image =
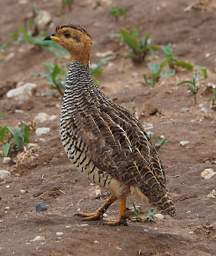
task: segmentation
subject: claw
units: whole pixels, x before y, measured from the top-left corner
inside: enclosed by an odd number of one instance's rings
[[[101,220],[103,216],[100,212],[93,212],[89,213],[85,212],[87,213],[83,212],[79,212],[81,213],[77,213],[74,215],[81,217],[83,217],[83,220],[86,221],[90,221]]]
[[[104,225],[119,226],[119,225],[128,226],[126,218],[119,218],[121,219],[113,220],[112,219],[104,220],[103,223]]]

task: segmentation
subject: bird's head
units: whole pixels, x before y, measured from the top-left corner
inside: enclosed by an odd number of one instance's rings
[[[72,60],[76,60],[80,62],[81,64],[88,65],[89,63],[90,54],[92,42],[91,36],[89,34],[84,28],[80,26],[70,25],[63,25],[56,27],[55,33],[50,36],[46,37],[45,40],[52,40],[64,47],[64,48],[68,50],[71,55]]]

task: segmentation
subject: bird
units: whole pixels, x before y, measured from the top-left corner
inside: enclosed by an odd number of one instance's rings
[[[67,49],[70,54],[71,59],[65,81],[65,89],[61,108],[60,123],[60,136],[65,151],[72,164],[88,177],[90,181],[110,191],[110,195],[102,206],[93,212],[81,212],[77,214],[84,220],[89,221],[102,221],[102,223],[110,225],[127,225],[126,208],[126,202],[127,198],[132,191],[136,191],[140,196],[143,201],[147,200],[156,207],[163,213],[175,217],[176,209],[167,189],[165,172],[158,154],[155,148],[140,122],[125,108],[115,103],[107,96],[102,92],[91,77],[89,68],[91,49],[93,41],[92,37],[84,27],[79,25],[70,24],[56,27],[55,33],[45,38],[45,40],[52,40]],[[118,217],[114,219],[103,219],[103,215],[107,210],[115,201],[119,201]]]

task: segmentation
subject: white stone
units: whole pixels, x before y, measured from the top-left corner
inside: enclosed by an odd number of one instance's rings
[[[109,50],[105,52],[98,52],[97,51],[96,56],[100,58],[105,58],[106,57],[114,54],[113,51]]]
[[[48,121],[52,121],[56,119],[58,117],[55,115],[50,115],[46,113],[42,112],[41,112],[37,114],[34,119],[35,122],[42,123]]]
[[[37,15],[35,19],[34,20],[35,24],[37,27],[39,31],[45,31],[49,25],[52,21],[52,19],[51,15],[48,11],[44,10],[41,10],[37,12]]]
[[[180,141],[179,144],[181,146],[185,146],[189,144],[190,142],[191,141],[184,140],[182,141]]]
[[[154,215],[156,216],[155,217],[159,220],[163,220],[164,219],[164,215],[159,213]]]
[[[40,127],[38,128],[37,128],[35,132],[37,136],[40,136],[46,134],[50,132],[50,128],[46,127]]]
[[[37,87],[37,85],[33,83],[25,83],[25,84],[14,89],[9,90],[6,95],[9,98],[14,98],[18,100],[24,101],[29,99],[32,95],[33,94],[33,90]]]
[[[65,234],[62,232],[56,232],[56,236],[63,236]]]
[[[216,198],[216,190],[214,189],[206,196],[209,198]]]
[[[20,192],[21,194],[25,194],[26,192],[26,190],[21,189]]]
[[[11,162],[11,158],[9,157],[4,157],[2,161],[3,164],[7,164]]]
[[[94,241],[95,244],[99,244],[99,241],[95,240]]]
[[[40,241],[44,241],[45,239],[45,237],[43,236],[37,236],[31,240],[31,242]]]
[[[201,172],[201,177],[205,179],[209,179],[213,177],[216,173],[212,168],[209,168],[205,169],[205,170]]]
[[[9,171],[5,170],[0,170],[0,179],[4,179],[10,176],[11,174]]]

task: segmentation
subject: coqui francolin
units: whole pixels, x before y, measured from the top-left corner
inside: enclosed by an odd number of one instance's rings
[[[142,200],[148,199],[149,202],[160,210],[163,214],[175,215],[175,208],[173,202],[170,198],[166,186],[166,180],[165,173],[157,152],[144,130],[142,124],[131,114],[124,108],[116,104],[106,96],[102,92],[90,77],[89,68],[90,53],[92,44],[92,39],[88,32],[82,27],[73,25],[64,25],[56,28],[55,33],[45,39],[52,40],[59,44],[68,50],[71,55],[71,61],[65,83],[65,89],[61,112],[60,127],[61,140],[68,157],[77,168],[83,173],[93,182],[109,190],[111,194],[102,207],[91,213],[78,213],[85,220],[99,220],[103,219],[103,215],[110,205],[117,200],[119,200],[119,217],[115,220],[104,220],[104,223],[114,225],[127,225],[126,214],[126,200],[131,191],[136,191]]]

